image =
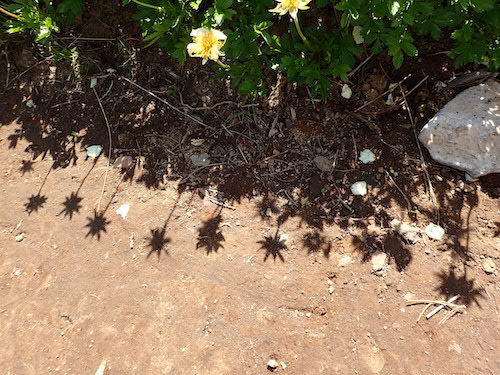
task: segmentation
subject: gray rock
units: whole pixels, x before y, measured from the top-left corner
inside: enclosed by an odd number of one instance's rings
[[[458,95],[441,109],[424,127],[419,136],[420,141],[425,145],[434,159],[443,164],[465,171],[472,177],[477,177],[500,172],[500,83],[491,80],[483,84],[469,88]]]
[[[320,155],[319,155],[314,158],[314,162],[315,164],[318,168],[319,169],[324,172],[328,172],[332,170],[333,168],[333,164],[332,160],[324,156]]]
[[[199,154],[194,154],[190,156],[191,162],[192,162],[194,166],[200,167],[204,167],[209,165],[211,162],[208,154],[206,153],[203,153]]]

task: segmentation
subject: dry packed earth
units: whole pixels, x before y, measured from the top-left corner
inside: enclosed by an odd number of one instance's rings
[[[221,204],[201,189],[181,192],[173,181],[156,190],[123,178],[115,167],[108,171],[106,157],[93,162],[77,147],[78,164],[56,169],[50,156],[26,160],[27,140],[20,139],[14,148],[10,141],[20,125],[15,122],[0,124],[1,201],[0,210],[0,373],[7,375],[48,374],[94,374],[102,360],[108,360],[106,374],[267,374],[267,361],[277,359],[277,374],[431,374],[436,375],[499,374],[499,353],[498,270],[488,274],[482,269],[485,258],[499,266],[499,201],[481,191],[481,184],[475,185],[473,206],[464,201],[457,214],[464,219],[463,235],[448,234],[440,243],[423,238],[411,246],[367,218],[376,234],[362,233],[355,217],[340,218],[338,223],[326,224],[320,234],[311,231],[312,225],[296,216],[280,224],[276,219],[286,201],[278,199],[272,205],[259,196]],[[457,303],[466,305],[465,313],[456,315],[440,326],[444,311],[427,320],[416,321],[424,305],[406,306],[406,299],[444,299],[456,294],[463,296]],[[381,275],[374,275],[369,254],[361,250],[365,246],[386,250],[390,262]],[[396,251],[407,251],[411,261],[402,269]],[[454,243],[468,249],[466,262],[452,250]],[[125,220],[114,211],[127,202],[131,208]]]

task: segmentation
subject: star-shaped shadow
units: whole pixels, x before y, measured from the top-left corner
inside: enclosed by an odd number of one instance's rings
[[[219,248],[223,248],[222,243],[226,240],[219,228],[222,221],[222,215],[218,215],[203,223],[203,224],[198,230],[198,240],[196,248],[205,248],[207,255],[213,252],[217,252]]]
[[[94,211],[94,217],[87,217],[88,223],[84,226],[88,228],[88,232],[85,237],[86,238],[89,236],[93,237],[97,237],[97,240],[100,240],[101,236],[101,233],[107,233],[106,227],[112,222],[108,221],[104,215],[104,212],[100,213]]]
[[[64,214],[64,217],[69,216],[70,220],[71,220],[74,214],[79,212],[81,208],[82,207],[80,203],[83,199],[82,197],[79,197],[77,192],[72,192],[69,197],[66,197],[64,202],[62,203],[63,207],[61,211],[58,215]]]
[[[147,239],[150,250],[147,256],[148,259],[153,253],[156,253],[159,260],[162,250],[168,255],[168,250],[163,248],[172,240],[166,236],[166,226],[163,227],[160,227],[150,230],[151,236]]]
[[[20,168],[19,169],[23,176],[26,173],[34,171],[33,166],[34,165],[33,161],[29,160],[22,160],[22,163]]]
[[[25,210],[29,215],[33,212],[37,212],[47,201],[47,197],[39,193],[35,195],[34,194],[30,196],[27,203],[25,203]]]
[[[448,272],[444,271],[435,275],[440,279],[440,285],[435,289],[448,298],[449,298],[455,295],[460,295],[460,302],[461,302],[468,306],[473,302],[480,307],[479,299],[484,299],[485,298],[482,288],[475,288],[474,284],[476,280],[467,278],[466,274],[458,275],[455,270],[450,268]]]
[[[279,258],[284,263],[284,258],[281,252],[288,249],[284,241],[280,239],[278,232],[273,236],[265,236],[263,240],[256,242],[261,244],[261,249],[265,250],[264,262],[272,255],[274,261],[276,258]]]
[[[317,231],[313,231],[315,232],[305,234],[302,240],[303,244],[307,249],[308,254],[313,254],[322,251],[324,256],[328,258],[330,254],[332,246],[331,242],[324,236]]]

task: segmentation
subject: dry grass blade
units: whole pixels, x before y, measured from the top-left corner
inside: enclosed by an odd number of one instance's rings
[[[107,127],[109,140],[109,147],[107,165],[102,189],[100,197],[98,203],[97,208],[97,212],[101,211],[100,210],[100,206],[101,202],[104,192],[108,173],[110,165],[111,156],[112,148],[112,139],[111,128],[109,122],[109,121],[105,112],[100,98],[99,97],[95,88],[92,88],[94,92],[101,110]]]

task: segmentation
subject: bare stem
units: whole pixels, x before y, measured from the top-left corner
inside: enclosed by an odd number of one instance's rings
[[[216,60],[217,64],[221,66],[222,68],[226,69],[230,68],[230,66],[226,64],[225,64],[219,60]]]
[[[162,9],[161,7],[152,5],[152,4],[145,3],[141,1],[137,0],[131,0],[135,3],[142,6],[147,7],[161,11]]]
[[[297,16],[293,18],[297,31],[299,35],[302,39],[303,41],[307,41],[307,39],[303,33],[300,26],[298,19],[298,16]]]
[[[19,16],[6,10],[1,7],[0,8],[0,12],[1,12],[7,15],[17,19],[21,20],[23,19]]]

